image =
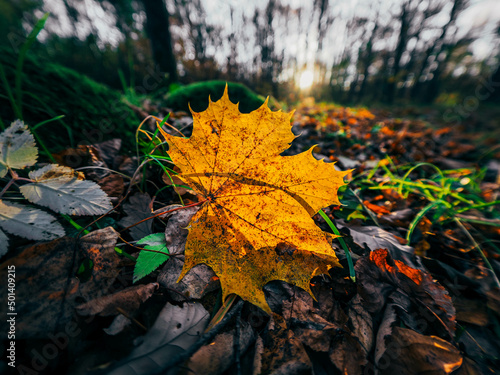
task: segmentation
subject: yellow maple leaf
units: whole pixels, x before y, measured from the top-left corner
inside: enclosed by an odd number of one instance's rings
[[[315,159],[311,150],[292,156],[279,156],[289,146],[296,136],[292,133],[290,121],[293,113],[272,112],[267,105],[267,101],[258,109],[248,114],[240,113],[237,106],[228,99],[227,87],[220,101],[209,103],[207,110],[199,113],[193,112],[193,131],[190,139],[173,136],[160,129],[169,145],[169,155],[181,172],[178,177],[207,200],[190,222],[185,252],[185,263],[179,281],[195,265],[203,263],[211,267],[220,279],[224,302],[227,295],[234,293],[270,313],[262,288],[269,281],[282,280],[300,287],[311,293],[310,280],[312,276],[326,272],[333,266],[341,266],[324,232],[316,226],[312,218],[321,208],[334,204],[340,204],[337,195],[338,188],[344,184],[343,178],[348,172],[335,171],[334,164]]]

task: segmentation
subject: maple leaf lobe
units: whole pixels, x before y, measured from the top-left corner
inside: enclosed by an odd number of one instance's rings
[[[189,139],[173,136],[159,128],[169,145],[169,155],[181,172],[178,177],[207,200],[191,220],[185,251],[185,264],[179,280],[194,266],[203,263],[211,267],[220,279],[224,300],[227,295],[234,293],[270,313],[262,287],[271,280],[282,280],[296,285],[311,293],[309,282],[312,276],[326,272],[333,266],[341,266],[325,235],[315,224],[312,218],[321,208],[340,203],[337,197],[338,188],[344,184],[343,178],[348,172],[337,172],[332,164],[316,159],[312,154],[312,148],[298,155],[288,156],[280,155],[296,137],[291,130],[291,118],[294,113],[272,112],[267,105],[267,101],[258,109],[248,114],[239,113],[238,106],[229,101],[227,86],[222,98],[216,102],[210,102],[207,110],[197,113],[193,111],[193,133]]]

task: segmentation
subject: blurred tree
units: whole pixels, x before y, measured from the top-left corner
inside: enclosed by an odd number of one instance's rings
[[[182,29],[187,38],[179,34],[178,38],[183,39],[182,44],[183,48],[180,52],[184,70],[185,70],[184,81],[188,82],[192,82],[200,80],[215,79],[221,78],[220,68],[214,57],[216,51],[223,43],[221,35],[222,26],[218,25],[214,25],[208,22],[207,15],[201,0],[194,0],[190,1],[182,0],[174,0],[175,10],[175,17],[178,27]]]
[[[454,25],[457,18],[463,9],[464,10],[468,3],[468,0],[453,0],[453,5],[451,9],[448,22],[441,28],[441,32],[436,40],[431,40],[425,53],[421,63],[420,68],[416,74],[411,96],[414,99],[418,99],[423,85],[427,78],[426,70],[429,70],[428,74],[432,73],[432,83],[428,85],[427,91],[423,97],[426,102],[432,102],[438,95],[438,82],[441,73],[448,60],[450,49],[446,41],[446,37],[449,31]],[[430,65],[431,61],[435,62],[435,68],[431,70]]]
[[[263,11],[256,8],[252,20],[255,30],[255,38],[259,53],[254,56],[254,65],[259,67],[260,73],[257,77],[259,83],[258,85],[262,91],[270,91],[273,96],[278,96],[278,91],[277,78],[283,68],[284,56],[284,50],[278,51],[276,47],[276,35],[275,28],[273,24],[274,19],[286,13],[287,8],[282,6],[279,0],[269,0],[265,9]]]
[[[154,61],[158,66],[160,71],[168,74],[167,81],[170,83],[177,82],[178,78],[175,58],[173,53],[172,40],[170,32],[170,24],[168,11],[163,0],[142,0],[143,5],[147,16],[146,30],[151,43]]]
[[[16,1],[8,0],[0,0],[0,45],[9,45],[16,53],[21,45],[25,41],[26,35],[25,31],[23,29],[23,20],[32,16],[33,10],[41,6],[42,0],[20,0]]]
[[[490,78],[492,89],[491,95],[488,99],[493,102],[500,103],[500,43],[498,42],[500,39],[500,22],[499,22],[496,29],[497,42],[495,47],[496,53],[496,68],[493,69],[493,73]]]
[[[409,33],[411,21],[415,16],[416,8],[412,0],[402,2],[400,13],[398,17],[400,21],[400,25],[397,44],[393,57],[393,61],[386,73],[387,76],[385,84],[385,98],[388,103],[392,103],[393,102],[397,84],[400,78],[401,60],[409,39]]]

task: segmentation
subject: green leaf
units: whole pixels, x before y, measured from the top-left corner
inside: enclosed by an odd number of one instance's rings
[[[28,127],[20,120],[15,120],[5,131],[0,134],[0,178],[5,176],[8,168],[21,169],[35,164],[38,156],[38,150],[35,144],[35,139],[28,129]]]
[[[170,258],[164,233],[157,233],[146,236],[136,243],[144,246],[145,249],[153,250],[155,251],[148,251],[142,250],[137,258],[134,270],[133,281],[134,283],[146,276],[158,268],[162,264]]]
[[[75,175],[75,171],[70,168],[61,166],[54,164],[50,164],[42,168],[29,173],[29,177],[36,182],[19,187],[20,191],[29,201],[49,208],[62,214],[75,215],[98,215],[103,214],[112,209],[110,199],[102,189],[95,183],[91,181],[79,180]]]
[[[64,236],[65,234],[63,227],[57,222],[55,217],[41,210],[11,202],[8,203],[0,200],[0,227],[9,233],[33,240],[50,240]]]
[[[7,253],[9,244],[9,240],[5,233],[0,229],[0,257],[2,257]]]

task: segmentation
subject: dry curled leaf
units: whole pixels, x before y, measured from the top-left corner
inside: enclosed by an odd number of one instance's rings
[[[175,165],[182,171],[177,177],[207,200],[191,221],[186,247],[186,260],[180,279],[195,265],[204,263],[211,267],[220,279],[224,297],[234,293],[267,311],[271,311],[265,299],[262,287],[271,280],[282,280],[296,285],[311,293],[309,282],[312,275],[324,273],[332,266],[339,266],[338,260],[324,233],[316,226],[312,218],[321,208],[334,204],[340,204],[337,197],[337,189],[344,184],[343,177],[349,172],[337,172],[333,165],[314,158],[311,149],[298,155],[284,156],[279,155],[289,147],[295,136],[292,132],[290,122],[292,114],[271,111],[266,104],[248,114],[240,113],[237,106],[228,99],[227,87],[220,101],[210,103],[206,111],[193,114],[193,133],[189,139],[173,136],[160,129],[169,144],[169,154]]]

